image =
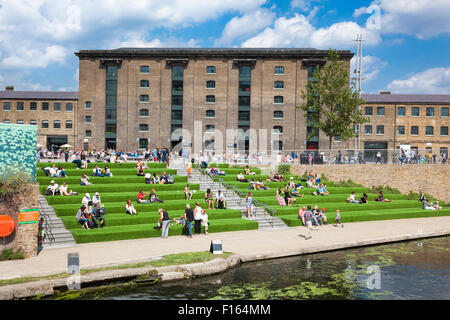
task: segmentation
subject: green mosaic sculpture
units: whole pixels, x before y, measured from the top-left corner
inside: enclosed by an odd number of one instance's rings
[[[37,146],[37,126],[33,125],[4,124],[0,122],[0,179],[2,180],[6,179],[8,175],[13,174],[19,170],[29,173],[33,182],[36,182],[36,172],[37,160],[36,156]]]

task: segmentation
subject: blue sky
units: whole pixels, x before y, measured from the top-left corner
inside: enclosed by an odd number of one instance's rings
[[[450,94],[450,0],[370,0],[366,1],[306,0],[138,0],[0,0],[0,88],[12,84],[16,90],[78,90],[78,59],[73,53],[82,49],[112,49],[120,47],[286,47],[326,49],[331,48],[356,50],[354,39],[357,34],[363,34],[365,41],[363,50],[365,79],[363,83],[363,92],[370,93],[386,90],[396,93],[433,93]]]

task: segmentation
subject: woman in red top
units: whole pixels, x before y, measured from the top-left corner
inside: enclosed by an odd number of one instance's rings
[[[137,196],[137,202],[140,203],[148,203],[151,201],[147,200],[144,200],[144,198],[146,194],[146,193],[143,192],[143,190],[140,190],[138,195]]]

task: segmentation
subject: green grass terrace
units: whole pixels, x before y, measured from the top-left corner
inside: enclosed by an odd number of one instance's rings
[[[174,184],[145,184],[145,178],[136,174],[136,162],[132,162],[120,164],[114,163],[88,163],[88,169],[76,169],[76,165],[71,163],[38,162],[37,180],[40,184],[40,191],[42,195],[52,180],[61,185],[64,180],[68,186],[68,191],[78,192],[78,195],[68,196],[46,196],[47,201],[54,209],[58,217],[62,219],[66,228],[71,231],[77,243],[81,243],[159,237],[161,232],[154,229],[159,218],[158,209],[162,208],[168,211],[171,219],[183,216],[186,204],[190,203],[192,208],[195,202],[200,202],[202,208],[206,209],[210,223],[208,233],[258,229],[257,222],[242,219],[240,210],[208,210],[204,198],[204,192],[199,190],[199,184],[189,185],[193,193],[193,201],[186,201],[184,197],[184,188],[187,183],[187,177],[177,176],[175,170],[166,168],[165,163],[148,163],[149,168],[144,171],[151,174],[156,173],[159,177],[163,171],[169,174],[174,174]],[[106,226],[101,229],[86,230],[81,228],[75,218],[76,212],[80,207],[83,196],[88,193],[93,197],[95,192],[99,192],[107,212],[105,216]],[[136,197],[141,188],[147,195],[154,188],[157,195],[164,203],[137,204]],[[41,168],[47,167],[55,164],[57,168],[61,164],[66,172],[67,178],[53,178],[47,177]],[[94,177],[90,176],[95,165],[104,168],[106,164],[111,170],[113,177]],[[125,213],[125,204],[129,198],[139,214],[130,216]],[[180,235],[184,232],[181,225],[170,226],[169,236]],[[82,174],[86,174],[93,186],[80,186],[80,179]]]

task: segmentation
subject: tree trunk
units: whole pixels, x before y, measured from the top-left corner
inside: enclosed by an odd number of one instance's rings
[[[329,149],[331,153],[332,143],[332,138],[330,135],[329,140]]]

